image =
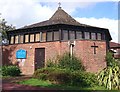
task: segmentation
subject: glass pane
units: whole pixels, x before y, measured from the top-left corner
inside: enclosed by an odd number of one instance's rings
[[[30,34],[30,42],[34,42],[34,34]]]
[[[40,33],[37,33],[36,36],[35,41],[37,41],[35,42],[40,41]]]
[[[19,37],[19,43],[23,43],[24,37],[25,36],[21,35]]]
[[[18,43],[18,36],[15,36],[15,43]]]
[[[47,41],[52,41],[52,32],[47,32]]]
[[[102,40],[105,40],[105,35],[106,34],[102,33]]]
[[[85,39],[90,39],[90,35],[89,32],[85,32]]]
[[[97,40],[101,40],[101,33],[97,33]]]
[[[54,40],[59,40],[59,31],[54,31]]]
[[[62,36],[63,38],[61,39],[65,40],[68,40],[68,30],[63,30],[62,32]]]
[[[29,35],[25,35],[25,42],[29,42]]]
[[[74,40],[75,38],[75,31],[69,31],[69,36],[70,40]]]
[[[10,44],[13,44],[14,42],[14,36],[11,36],[11,39]]]
[[[42,32],[42,37],[41,41],[44,42],[46,41],[46,33],[44,32]]]
[[[82,39],[82,32],[78,31],[76,31],[76,39]]]
[[[91,33],[91,38],[92,40],[96,40],[96,33]]]

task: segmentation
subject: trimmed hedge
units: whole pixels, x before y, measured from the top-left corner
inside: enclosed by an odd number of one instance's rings
[[[52,68],[46,68],[42,69],[38,69],[36,72],[35,70],[34,77],[42,80],[48,80],[53,82],[54,83],[69,85],[78,86],[84,87],[91,86],[96,86],[94,85],[98,84],[96,76],[94,74],[81,71],[74,71],[70,72],[72,71],[66,69]]]
[[[21,72],[19,68],[16,66],[11,66],[13,65],[9,66],[2,66],[2,70],[1,68],[2,72],[2,76],[19,76]]]

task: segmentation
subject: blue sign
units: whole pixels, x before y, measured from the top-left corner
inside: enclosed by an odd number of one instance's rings
[[[16,58],[19,59],[25,59],[26,57],[26,50],[20,49],[16,52]]]

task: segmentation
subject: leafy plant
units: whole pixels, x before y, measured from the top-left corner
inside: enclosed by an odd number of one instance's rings
[[[78,86],[84,87],[89,86],[93,86],[97,84],[96,81],[97,83],[97,78],[94,74],[85,72],[83,71],[72,71],[68,69],[53,68],[49,68],[51,67],[48,68],[40,69],[35,72],[34,74],[35,78],[42,80],[48,80],[54,83],[61,84],[69,85]]]
[[[117,66],[113,67],[108,67],[101,71],[98,75],[99,84],[102,85],[104,85],[107,89],[111,90],[112,89],[119,89],[120,83],[120,68]]]
[[[2,75],[5,76],[19,76],[21,72],[19,68],[16,66],[3,66],[2,69]]]
[[[112,89],[119,89],[120,85],[120,68],[118,64],[112,56],[112,53],[108,52],[106,58],[107,63],[107,67],[102,70],[98,75],[99,85],[104,85],[107,89],[111,90]]]
[[[82,65],[81,60],[74,56],[75,55],[72,56],[68,53],[63,54],[59,59],[58,62],[58,67],[64,69],[66,68],[72,70],[83,70],[81,71],[85,70],[84,66]]]

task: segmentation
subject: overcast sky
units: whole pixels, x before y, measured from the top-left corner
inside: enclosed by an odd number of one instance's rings
[[[57,10],[58,6],[58,2],[61,2],[61,6],[63,10],[64,10],[74,18],[81,23],[104,28],[108,28],[113,39],[112,41],[118,42],[118,0],[44,0],[46,1],[40,0],[0,0],[0,11],[2,18],[5,18],[8,23],[13,25],[17,28],[23,27],[23,26],[39,22],[49,19],[54,13]]]

